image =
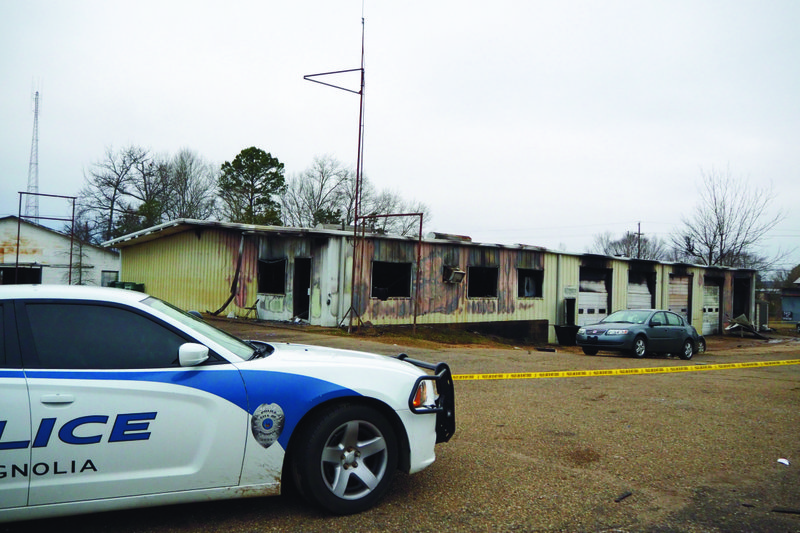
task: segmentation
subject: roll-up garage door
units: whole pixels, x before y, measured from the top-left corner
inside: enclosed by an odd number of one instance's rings
[[[604,281],[588,280],[581,280],[579,285],[578,306],[578,316],[577,325],[581,326],[598,322],[608,315],[608,294]]]
[[[648,309],[652,307],[652,297],[646,278],[630,276],[628,286],[627,305],[628,309]]]
[[[703,335],[709,335],[719,333],[720,327],[719,317],[720,305],[720,287],[716,285],[704,285],[703,312]]]
[[[669,287],[669,301],[668,310],[672,311],[679,314],[688,320],[690,319],[689,314],[690,288],[690,283],[691,277],[687,276],[670,276]]]

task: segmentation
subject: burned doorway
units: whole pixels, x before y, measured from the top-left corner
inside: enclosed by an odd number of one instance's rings
[[[294,257],[293,287],[293,317],[305,320],[310,320],[309,310],[310,306],[311,282],[311,258],[306,258]]]
[[[749,319],[753,318],[750,313],[751,305],[751,280],[750,276],[742,277],[735,275],[733,282],[733,299],[732,306],[733,314],[732,318],[735,318],[744,315]]]

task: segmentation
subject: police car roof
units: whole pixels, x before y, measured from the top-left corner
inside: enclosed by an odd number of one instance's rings
[[[141,301],[149,295],[136,291],[113,288],[90,286],[54,285],[40,285],[6,285],[0,286],[0,300],[9,299],[69,299],[98,300],[129,303]]]

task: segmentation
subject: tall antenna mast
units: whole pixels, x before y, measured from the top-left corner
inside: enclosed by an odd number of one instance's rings
[[[361,278],[362,262],[357,260],[358,252],[361,244],[358,233],[359,221],[366,217],[361,216],[361,206],[363,174],[363,139],[364,125],[363,121],[364,109],[365,67],[364,57],[365,29],[362,3],[362,15],[361,22],[362,26],[361,39],[361,60],[359,68],[320,73],[304,76],[305,80],[317,83],[359,95],[359,116],[358,145],[354,199],[353,238],[354,244],[351,281],[351,306],[340,323],[340,326],[349,315],[350,321],[348,328],[348,334],[351,330],[355,318],[361,323],[361,319],[356,308],[358,307],[356,302],[357,286]],[[360,86],[358,91],[315,79],[319,77],[347,73],[360,72]],[[358,261],[358,270],[356,265]]]
[[[25,216],[38,221],[39,217],[38,182],[39,180],[38,171],[38,143],[39,139],[38,126],[39,104],[39,91],[37,90],[34,95],[34,121],[29,166],[27,190],[28,194],[26,200]]]

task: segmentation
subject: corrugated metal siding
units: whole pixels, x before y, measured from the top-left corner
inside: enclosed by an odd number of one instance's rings
[[[145,284],[145,292],[183,308],[204,311],[215,311],[228,299],[236,269],[241,235],[237,233],[206,229],[199,232],[189,231],[128,247],[124,249],[120,280]],[[245,237],[238,295],[223,312],[244,313],[243,308],[252,305],[256,298],[257,278],[257,255],[253,237]]]
[[[689,309],[693,325],[700,330],[703,326],[703,277],[709,273],[720,280],[722,313],[731,314],[735,274],[743,277],[746,273],[676,264],[654,264],[597,256],[576,256],[538,250],[479,245],[449,241],[422,242],[419,291],[417,295],[417,240],[366,238],[356,259],[363,263],[356,294],[356,308],[361,319],[374,324],[412,324],[416,311],[418,324],[455,323],[522,320],[546,320],[551,324],[567,323],[565,297],[577,297],[582,271],[586,268],[587,280],[604,281],[611,305],[607,305],[609,311],[624,307],[634,299],[638,290],[628,278],[629,273],[647,275],[657,308],[672,307],[670,277],[686,278],[682,309]],[[187,232],[166,234],[153,240],[133,241],[123,247],[121,280],[144,283],[146,291],[188,309],[215,310],[228,298],[238,256],[241,230],[211,227],[191,227]],[[352,237],[273,231],[245,237],[239,295],[224,312],[245,313],[256,299],[258,259],[287,258],[286,295],[260,295],[259,317],[272,319],[291,318],[294,265],[295,257],[311,258],[310,311],[312,323],[329,326],[340,324],[350,307],[350,288],[352,257]],[[398,262],[411,264],[412,296],[381,301],[370,296],[372,261]],[[467,270],[472,266],[497,267],[497,296],[485,298],[467,297],[468,279],[461,283],[445,283],[442,278],[444,264]],[[542,270],[542,297],[518,297],[519,269]]]
[[[626,308],[628,296],[627,287],[629,276],[629,263],[626,261],[615,260],[610,262],[610,267],[612,268],[611,285],[610,289],[611,295],[610,307],[608,311],[609,314],[614,311]]]
[[[549,277],[546,272],[543,284],[544,298],[517,298],[517,268],[544,270],[544,254],[537,251],[468,246],[463,246],[453,243],[435,243],[423,242],[421,251],[419,294],[416,294],[417,265],[416,263],[418,242],[365,239],[362,243],[363,249],[363,268],[356,302],[362,319],[375,324],[409,324],[413,321],[416,303],[417,324],[486,322],[487,321],[553,319],[554,301],[548,306],[545,302],[546,297],[554,298],[555,283],[557,272],[554,268]],[[408,298],[391,298],[384,301],[370,297],[372,261],[410,263],[412,271],[412,296]],[[498,268],[497,297],[467,298],[468,278],[460,283],[445,283],[442,278],[444,265],[456,266],[465,271],[471,266],[494,267]]]

